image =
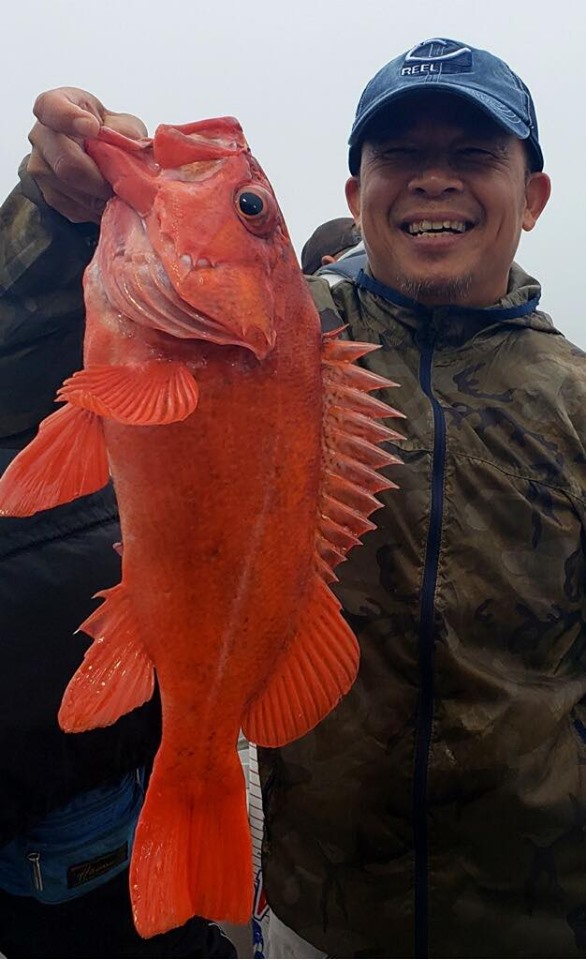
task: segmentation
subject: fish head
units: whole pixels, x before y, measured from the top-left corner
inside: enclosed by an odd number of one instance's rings
[[[88,142],[87,149],[112,187],[116,198],[132,210],[132,217],[117,206],[115,215],[104,221],[103,230],[117,230],[116,248],[129,272],[141,264],[141,297],[152,300],[153,325],[172,335],[242,346],[262,360],[273,348],[276,336],[276,292],[286,270],[299,270],[283,217],[269,181],[251,153],[238,120],[224,117],[179,126],[159,125],[152,139],[133,141],[104,128],[97,139]],[[158,274],[150,289],[144,274],[148,269]],[[148,303],[142,303],[142,323],[148,314]],[[138,256],[132,247],[148,244]],[[141,229],[129,229],[137,218]],[[156,300],[167,297],[165,306]],[[138,293],[135,288],[132,299],[136,302]]]

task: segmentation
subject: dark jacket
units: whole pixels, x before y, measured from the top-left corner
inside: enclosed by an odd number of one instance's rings
[[[586,366],[584,353],[567,341],[537,307],[539,285],[514,267],[508,296],[491,310],[424,309],[367,279],[341,282],[331,289],[320,279],[311,283],[327,327],[348,323],[350,337],[380,345],[363,363],[400,384],[383,397],[407,416],[401,425],[406,439],[393,449],[405,462],[388,470],[401,489],[383,492],[383,509],[372,515],[377,527],[337,570],[336,591],[360,641],[362,657],[358,681],[336,710],[306,737],[281,749],[260,751],[266,805],[265,886],[270,907],[291,929],[329,955],[349,957],[569,957],[586,955],[586,558]]]
[[[57,712],[65,687],[81,661],[91,638],[75,630],[99,602],[92,595],[120,581],[120,558],[112,546],[120,538],[114,494],[111,487],[75,502],[28,518],[0,518],[0,781],[2,785],[0,808],[0,845],[50,810],[67,802],[74,794],[115,778],[137,766],[151,763],[160,738],[159,704],[156,700],[123,718],[110,728],[81,734],[62,734],[57,725]],[[81,276],[94,247],[98,229],[90,225],[75,226],[45,207],[27,175],[0,209],[0,472],[35,433],[40,421],[54,409],[54,393],[64,378],[80,368],[84,321]]]

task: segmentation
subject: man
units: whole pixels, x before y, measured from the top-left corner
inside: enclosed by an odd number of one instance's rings
[[[383,67],[362,93],[350,138],[348,202],[369,256],[366,270],[332,288],[320,277],[309,280],[325,324],[344,322],[351,337],[379,344],[364,365],[400,383],[389,399],[407,415],[402,467],[392,469],[401,489],[384,494],[375,529],[339,570],[338,594],[361,644],[360,677],[339,707],[308,736],[279,750],[261,750],[265,808],[265,887],[277,930],[269,956],[583,957],[586,907],[586,740],[584,646],[586,451],[584,354],[562,337],[538,307],[540,286],[513,262],[521,231],[533,229],[550,194],[529,90],[498,57],[453,40],[435,39],[418,45]],[[74,220],[94,219],[108,192],[75,139],[96,133],[100,121],[116,122],[93,97],[72,90],[51,92],[38,99],[30,169],[49,203]]]

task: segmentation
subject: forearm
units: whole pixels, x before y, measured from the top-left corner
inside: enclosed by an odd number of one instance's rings
[[[52,411],[55,392],[62,380],[80,367],[84,324],[84,311],[81,281],[84,270],[92,255],[99,229],[91,224],[73,224],[47,206],[23,163],[20,183],[0,207],[0,442],[6,442],[8,438],[34,431],[42,419]]]

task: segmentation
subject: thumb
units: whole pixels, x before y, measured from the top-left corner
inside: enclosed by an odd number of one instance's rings
[[[127,113],[119,113],[105,110],[102,119],[102,124],[131,139],[139,139],[147,136],[148,132],[146,126],[140,118],[134,115]],[[92,135],[96,135],[97,132]]]
[[[147,130],[141,119],[131,114],[114,112],[107,109],[97,97],[82,89],[71,87],[61,87],[41,93],[36,99],[33,108],[34,115],[43,126],[57,133],[80,139],[96,137],[101,125],[106,125],[131,138],[136,139],[146,136]]]

